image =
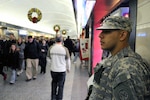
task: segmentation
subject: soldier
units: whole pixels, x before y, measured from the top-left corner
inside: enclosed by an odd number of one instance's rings
[[[140,55],[139,55],[132,50],[129,45],[128,42],[131,30],[131,24],[129,19],[124,17],[119,16],[111,17],[113,16],[106,18],[102,24],[103,25],[96,29],[98,30],[102,30],[101,34],[99,35],[101,47],[103,50],[107,50],[110,52],[111,56],[110,56],[102,63],[98,63],[95,69],[92,92],[89,98],[89,100],[149,100],[150,98],[150,71],[148,67],[144,62]]]

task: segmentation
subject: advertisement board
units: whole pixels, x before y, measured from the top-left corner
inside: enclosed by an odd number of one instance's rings
[[[89,39],[87,38],[83,38],[85,39],[80,39],[80,56],[81,54],[80,59],[83,60],[88,60],[89,56]]]

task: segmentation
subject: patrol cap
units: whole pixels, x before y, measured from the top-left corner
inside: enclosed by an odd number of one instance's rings
[[[129,20],[130,19],[122,16],[110,16],[108,17],[103,21],[101,26],[97,28],[97,30],[101,30],[112,29],[118,29],[128,31],[130,33],[132,29],[131,26],[131,21]]]

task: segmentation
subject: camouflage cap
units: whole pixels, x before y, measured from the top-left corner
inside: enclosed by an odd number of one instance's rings
[[[128,31],[130,33],[132,29],[131,26],[131,21],[129,20],[130,19],[122,16],[110,16],[106,18],[103,22],[101,26],[96,29],[98,30],[113,29],[119,29]]]

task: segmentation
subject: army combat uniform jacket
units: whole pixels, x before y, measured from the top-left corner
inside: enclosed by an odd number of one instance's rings
[[[115,55],[108,58],[107,59],[103,64],[99,63],[94,70],[95,70],[94,76],[92,93],[91,94],[89,100],[150,100],[150,71],[148,67],[144,62],[142,58],[136,53],[132,51],[130,47],[129,47],[122,49],[120,52]]]

